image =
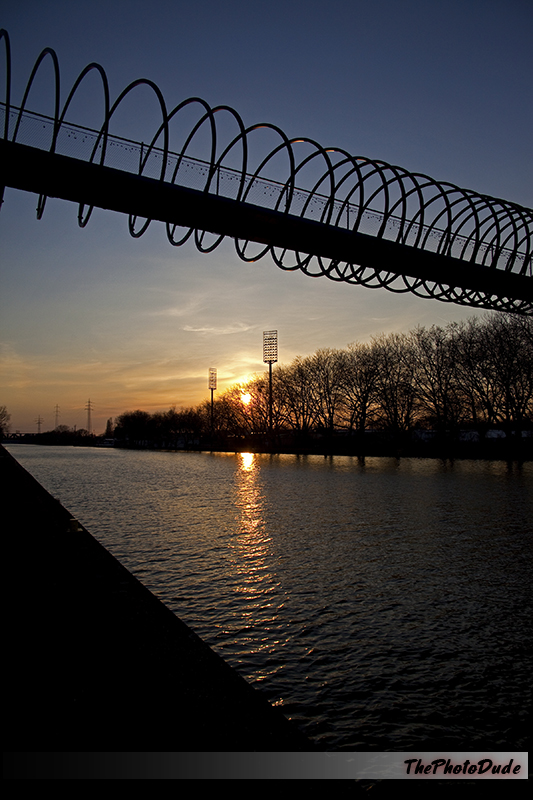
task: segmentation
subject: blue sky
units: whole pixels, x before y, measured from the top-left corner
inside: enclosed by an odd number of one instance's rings
[[[531,141],[533,106],[531,101],[533,5],[529,0],[403,0],[300,2],[295,0],[207,2],[124,2],[3,0],[0,23],[10,33],[13,62],[13,103],[18,103],[37,54],[46,46],[54,48],[60,60],[63,99],[84,65],[97,60],[107,70],[113,99],[130,82],[143,76],[158,83],[170,108],[191,95],[234,107],[248,124],[270,121],[292,136],[309,136],[325,146],[335,146],[530,207],[533,203]],[[60,406],[62,424],[84,426],[86,399],[93,401],[95,430],[103,430],[106,418],[134,408],[156,409],[195,404],[208,397],[207,368],[217,367],[220,389],[262,370],[262,330],[278,328],[282,363],[324,347],[340,347],[376,334],[462,319],[475,314],[473,310],[404,295],[343,285],[278,270],[269,259],[244,265],[228,241],[211,255],[202,255],[191,245],[176,249],[168,244],[162,225],[152,225],[142,240],[129,237],[126,217],[97,210],[86,229],[76,226],[77,207],[61,201],[49,201],[42,221],[35,220],[36,197],[7,189],[0,217],[1,402],[12,413],[12,429],[34,430],[37,414],[52,428],[56,403]],[[140,93],[122,114],[123,135],[147,140],[156,123],[154,100]],[[89,85],[71,120],[91,126],[99,126],[100,102],[94,87]],[[43,70],[31,107],[46,113],[51,110],[51,69]]]

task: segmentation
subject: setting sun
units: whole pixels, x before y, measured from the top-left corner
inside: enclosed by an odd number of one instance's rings
[[[252,397],[251,394],[247,393],[242,393],[241,396],[241,400],[243,404],[248,405],[251,401]]]

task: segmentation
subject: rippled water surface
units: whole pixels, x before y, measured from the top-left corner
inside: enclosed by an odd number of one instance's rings
[[[485,745],[501,750],[525,750],[531,694],[531,537],[533,522],[533,465],[464,461],[451,463],[434,460],[261,455],[156,452],[9,445],[8,450],[131,571],[324,749],[409,749],[431,741],[466,750]]]

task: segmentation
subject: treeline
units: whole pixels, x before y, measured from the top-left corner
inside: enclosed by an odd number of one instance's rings
[[[71,428],[65,425],[59,425],[54,429],[39,433],[14,434],[9,438],[13,441],[17,441],[23,443],[30,443],[44,445],[81,446],[93,447],[103,438],[90,433],[85,429],[81,428],[79,429]]]
[[[337,449],[361,450],[371,441],[403,446],[410,442],[431,441],[437,445],[468,440],[484,440],[490,431],[499,430],[509,440],[519,441],[533,429],[533,324],[531,318],[498,314],[443,326],[419,327],[406,334],[379,335],[367,343],[354,343],[343,349],[322,349],[309,356],[296,358],[290,365],[278,365],[273,371],[273,429],[269,436],[269,375],[258,375],[246,384],[233,386],[215,399],[212,415],[210,400],[197,407],[151,414],[140,410],[122,414],[116,421],[114,435],[119,443],[135,446],[190,447],[235,445],[235,438],[280,449],[305,448],[322,440],[325,450],[334,439]]]

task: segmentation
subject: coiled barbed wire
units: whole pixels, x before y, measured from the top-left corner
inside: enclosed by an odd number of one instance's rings
[[[61,107],[59,62],[55,51],[45,47],[34,64],[20,106],[11,105],[11,59],[8,33],[1,29],[0,39],[5,44],[6,80],[3,139],[14,142],[31,139],[35,120],[46,132],[46,149],[52,153],[72,153],[72,138],[85,159],[103,166],[122,160],[120,168],[142,175],[151,175],[168,183],[199,188],[205,193],[228,197],[239,203],[252,203],[349,231],[364,233],[427,253],[441,254],[498,273],[532,278],[533,211],[516,204],[482,195],[373,159],[353,156],[341,148],[325,148],[310,138],[289,139],[280,128],[267,122],[246,127],[238,112],[226,105],[212,107],[201,98],[188,98],[169,111],[158,85],[143,78],[130,83],[112,104],[106,72],[97,62],[87,65],[78,76]],[[234,239],[236,252],[243,261],[256,261],[268,254],[282,270],[300,270],[313,277],[324,276],[336,281],[403,292],[476,307],[529,314],[533,313],[533,301],[401,274],[393,268],[345,262],[310,253],[290,251],[271,244],[257,246],[248,240]],[[148,145],[112,135],[109,128],[121,103],[138,87],[147,87],[155,97],[162,117]],[[88,75],[97,72],[103,92],[103,119],[100,129],[88,129],[65,121],[76,93]],[[52,61],[54,73],[54,116],[46,117],[27,111],[28,99],[36,76],[46,57]],[[178,225],[165,223],[170,244],[180,246],[193,237],[199,252],[211,253],[225,237],[196,228],[179,229]],[[273,135],[278,143],[253,163],[250,153],[259,130]],[[201,159],[192,156],[193,143],[207,130],[209,135],[208,153]],[[195,108],[198,118],[174,146],[182,116]],[[138,228],[136,216],[130,215],[128,224],[131,236],[142,237],[152,220],[146,219]],[[229,117],[237,133],[221,142],[218,120]],[[78,214],[79,226],[87,225],[93,209],[80,204]],[[280,181],[267,178],[268,168],[279,170],[281,160],[283,172]],[[40,195],[36,217],[42,218],[47,197]],[[300,187],[308,178],[309,188]]]

